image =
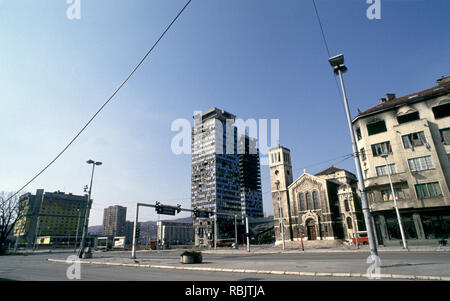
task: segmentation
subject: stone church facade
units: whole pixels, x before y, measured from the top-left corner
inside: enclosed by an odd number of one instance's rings
[[[283,232],[285,242],[294,241],[299,241],[302,232],[304,241],[341,241],[346,240],[351,241],[357,231],[364,231],[364,224],[357,189],[357,181],[355,175],[345,170],[333,166],[323,171],[313,175],[304,171],[302,175],[293,181],[289,149],[280,146],[269,151],[269,161],[274,211],[274,221],[276,241],[277,245],[281,244]]]

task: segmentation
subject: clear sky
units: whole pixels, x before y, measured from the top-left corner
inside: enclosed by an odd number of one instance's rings
[[[171,141],[176,133],[170,130],[172,122],[179,118],[192,119],[194,111],[218,107],[245,119],[280,119],[280,143],[291,150],[295,178],[306,168],[309,173],[315,173],[333,164],[354,172],[354,160],[329,160],[351,153],[351,145],[342,102],[335,83],[311,0],[194,0],[141,68],[67,152],[25,190],[34,193],[39,188],[82,194],[82,186],[89,183],[91,169],[84,161],[92,159],[105,163],[96,169],[93,188],[93,206],[90,225],[102,224],[103,207],[116,204],[128,206],[128,219],[133,219],[136,202],[178,204],[190,207],[191,156],[172,154]],[[66,11],[69,6],[65,0],[0,0],[0,190],[15,191],[30,179],[64,147],[106,100],[147,51],[184,4],[185,0],[81,0],[81,19],[67,19]],[[449,0],[381,0],[381,20],[368,20],[366,0],[316,0],[332,56],[344,52],[348,69],[345,79],[352,114],[375,105],[385,93],[407,94],[434,86],[436,79],[449,74],[450,66]],[[273,214],[269,182],[268,166],[262,166],[262,187],[266,214]],[[153,209],[142,210],[142,220],[157,219]]]

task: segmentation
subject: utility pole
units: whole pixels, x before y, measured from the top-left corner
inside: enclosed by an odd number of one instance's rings
[[[339,75],[343,96],[346,115],[351,138],[352,144],[353,155],[355,163],[358,181],[359,190],[361,191],[361,199],[362,209],[364,216],[366,226],[367,230],[368,238],[371,254],[373,256],[378,256],[377,246],[376,242],[374,229],[371,215],[366,193],[365,185],[359,158],[359,153],[358,151],[350,115],[347,97],[346,93],[342,74],[348,70],[344,63],[344,56],[341,54],[336,56],[329,59],[329,61],[334,70],[335,75]]]
[[[247,214],[245,217],[246,225],[246,229],[247,245],[247,251],[250,252],[250,244],[249,229],[249,222]]]
[[[23,229],[23,222],[24,216],[21,217],[21,222],[18,230],[18,234],[17,238],[15,242],[14,249],[14,254],[16,254],[18,246],[20,239],[21,233]]]
[[[138,222],[139,208],[139,204],[137,204],[136,209],[134,225],[133,235],[132,248],[132,258],[135,259],[136,259],[136,240],[137,226]]]
[[[85,163],[92,164],[92,171],[89,189],[87,202],[86,207],[85,217],[84,221],[82,238],[78,255],[79,258],[82,258],[83,255],[86,242],[86,237],[88,234],[88,225],[89,217],[91,206],[91,201],[92,185],[93,181],[94,171],[96,165],[100,165],[103,163],[101,162],[96,162],[92,160],[89,160]]]
[[[354,205],[353,191],[348,194],[348,202],[351,198],[351,208],[350,206],[352,219],[353,229],[353,235],[355,239],[355,244],[359,250],[359,248],[358,231],[359,229],[357,221],[355,218],[354,211],[356,215],[356,213]],[[350,185],[348,186],[351,190],[352,189]]]
[[[217,231],[218,233],[217,228],[217,214],[215,215],[214,224],[214,248],[216,251],[217,247]]]
[[[388,154],[385,154],[381,156],[384,158],[388,176],[389,181],[392,195],[393,197],[394,205],[397,217],[401,235],[403,247],[405,249],[407,249],[407,245],[403,228],[399,211],[396,199],[395,191],[393,185],[391,177],[391,171],[388,164],[387,158]]]
[[[235,244],[237,248],[238,241],[237,226],[237,215],[234,215],[235,225]]]
[[[78,240],[79,226],[81,216],[81,212],[80,208],[77,208],[78,214],[79,212],[78,217],[77,228],[76,233],[75,244],[74,248],[74,252],[76,252],[77,244]]]
[[[40,235],[41,225],[40,220],[40,216],[38,216],[37,221],[37,230],[35,235],[35,239],[33,245],[33,250],[35,250],[36,249],[36,245],[37,239]]]

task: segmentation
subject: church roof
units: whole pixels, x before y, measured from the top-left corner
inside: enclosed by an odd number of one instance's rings
[[[333,174],[339,171],[343,171],[343,169],[338,168],[334,166],[332,166],[320,172],[315,174],[315,176],[328,175]]]

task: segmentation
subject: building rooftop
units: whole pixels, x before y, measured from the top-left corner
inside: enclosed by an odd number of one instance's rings
[[[224,110],[219,109],[215,107],[196,115],[192,117],[196,120],[196,116],[201,115],[201,120],[203,121],[214,118],[221,120],[223,120],[230,119],[235,120],[236,116]]]
[[[438,85],[431,88],[410,94],[400,97],[396,97],[395,94],[386,94],[385,98],[381,98],[379,104],[359,113],[357,117],[352,121],[355,122],[359,118],[375,114],[380,112],[385,111],[408,104],[433,98],[450,93],[450,76],[446,76],[448,77],[443,77],[437,80]]]
[[[333,174],[340,171],[344,171],[343,169],[333,166],[330,167],[320,172],[315,174],[315,176],[328,175]]]

